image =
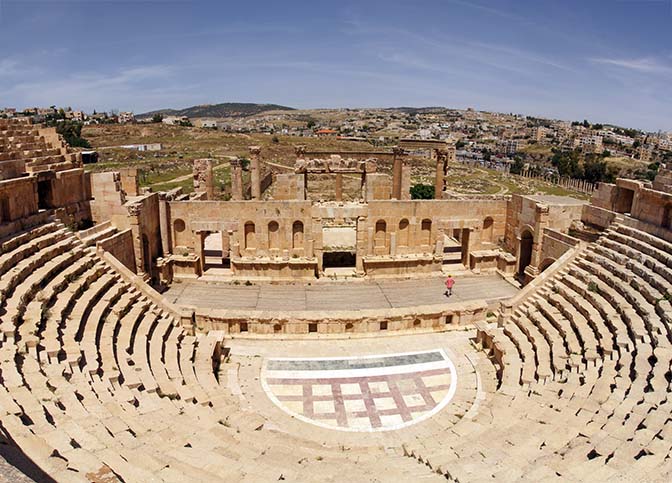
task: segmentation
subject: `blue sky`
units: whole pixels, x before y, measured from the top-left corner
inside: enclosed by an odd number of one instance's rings
[[[570,120],[586,119],[652,130],[672,130],[672,0],[551,0],[333,1],[79,0],[0,0],[0,106],[20,107],[59,104],[89,111],[117,109],[139,112],[160,108],[222,102],[270,102],[301,108],[336,107],[441,106],[530,114]]]

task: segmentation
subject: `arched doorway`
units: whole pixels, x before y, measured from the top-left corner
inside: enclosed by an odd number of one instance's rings
[[[519,251],[519,269],[518,271],[519,275],[523,275],[526,267],[530,264],[532,256],[533,240],[533,234],[529,230],[525,230],[521,236]]]

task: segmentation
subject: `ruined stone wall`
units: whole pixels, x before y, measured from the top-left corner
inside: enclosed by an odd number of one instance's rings
[[[26,159],[19,159],[17,160],[6,160],[2,161],[2,167],[0,170],[0,180],[6,180],[16,178],[22,176],[25,172]]]
[[[258,334],[336,334],[380,332],[404,330],[444,331],[458,329],[484,318],[488,309],[495,310],[495,306],[490,307],[483,301],[468,302],[406,308],[350,310],[346,307],[339,311],[329,313],[293,311],[284,315],[274,311],[247,311],[220,309],[205,309],[197,308],[195,313],[196,331],[203,332],[218,330],[235,334],[243,332]]]
[[[230,234],[231,260],[234,273],[252,276],[289,278],[314,276],[314,271],[322,269],[325,230],[348,226],[353,232],[354,246],[343,248],[357,253],[357,272],[372,275],[393,275],[427,273],[441,270],[444,235],[459,237],[466,251],[495,247],[504,234],[507,200],[503,199],[484,200],[408,201],[393,200],[365,203],[345,203],[333,202],[313,204],[309,201],[219,202],[172,201],[167,203],[164,223],[172,240],[170,253],[195,253],[201,264],[205,236],[218,232]]]
[[[111,172],[105,172],[101,173],[90,173],[90,180],[92,201],[90,202],[93,221],[97,223],[110,220],[114,226],[120,230],[124,230],[130,228],[130,224],[127,209],[123,207],[126,202],[126,195],[122,189],[119,173]]]
[[[596,207],[608,210],[613,210],[614,206],[614,202],[618,191],[616,184],[603,183],[599,183],[598,187],[591,197],[591,204]]]
[[[196,249],[197,240],[194,233],[199,232],[235,231],[234,242],[238,244],[241,256],[262,256],[272,254],[281,254],[283,250],[292,250],[302,237],[305,250],[313,232],[311,205],[310,201],[285,201],[247,202],[237,201],[221,202],[217,201],[195,202],[168,202],[170,217],[168,225],[172,235],[172,252],[177,248]],[[293,235],[300,228],[297,222],[301,224],[303,237]]]
[[[565,203],[559,198],[550,197],[546,200],[541,201],[527,196],[513,195],[509,205],[506,224],[505,247],[513,253],[517,253],[519,238],[526,229],[534,235],[534,244],[541,243],[541,237],[545,228],[549,228],[562,232],[567,232],[573,220],[581,220],[585,203]]]
[[[53,200],[56,206],[62,207],[86,201],[91,198],[91,191],[87,176],[83,168],[61,171],[55,173],[55,178],[52,184],[53,196]]]
[[[546,228],[543,232],[541,253],[540,258],[541,261],[539,266],[540,270],[543,270],[579,243],[579,240],[557,230]]]
[[[376,225],[380,220],[385,222],[388,240],[390,241],[391,234],[395,233],[397,254],[422,253],[433,252],[437,242],[443,234],[452,236],[454,229],[470,229],[470,248],[477,250],[483,248],[490,244],[496,244],[504,236],[506,220],[506,200],[455,200],[425,201],[374,201],[367,204],[368,228],[373,228],[375,237]],[[426,226],[430,222],[429,239],[423,231],[423,220]],[[487,227],[488,235],[483,237],[484,227]],[[402,232],[407,229],[409,230],[408,235]],[[408,220],[408,229],[404,226]]]
[[[661,167],[657,175],[652,184],[654,190],[663,192],[672,193],[672,165],[669,164],[670,168],[665,168]]]
[[[652,230],[659,227],[669,229],[672,224],[672,193],[649,188],[641,181],[625,179],[617,179],[615,184],[601,183],[591,200],[592,204],[615,213],[628,213],[634,218],[652,226]]]
[[[668,230],[672,224],[672,216],[670,213],[672,209],[672,193],[668,193],[644,188],[640,188],[635,194],[631,214],[634,218],[657,227],[666,227]]]
[[[17,220],[31,215],[37,213],[38,209],[37,179],[33,177],[26,177],[0,181],[0,223],[4,223]]]
[[[599,228],[605,229],[615,220],[617,215],[615,212],[591,204],[589,205],[584,205],[581,218],[581,221],[586,224]]]
[[[278,201],[295,200],[305,200],[304,176],[299,174],[289,173],[276,174],[276,179],[274,185],[273,198]]]
[[[104,250],[110,253],[125,266],[134,273],[136,272],[136,259],[133,246],[133,238],[131,228],[117,233],[110,237],[106,238],[98,243],[98,246]]]
[[[152,274],[155,260],[162,255],[159,207],[159,196],[156,192],[129,201],[125,206],[128,211],[130,226],[133,238],[133,246],[136,259],[136,267],[139,273]]]
[[[505,237],[505,248],[509,251],[517,255],[519,238],[523,230],[529,229],[534,233],[534,228],[536,221],[536,202],[519,195],[513,195],[509,203],[507,214]]]
[[[139,187],[138,172],[138,168],[123,168],[119,170],[119,180],[121,184],[121,189],[129,196],[136,196],[140,194]]]
[[[389,175],[378,173],[366,173],[365,197],[366,201],[381,200],[389,200],[392,196],[392,185],[391,178]]]

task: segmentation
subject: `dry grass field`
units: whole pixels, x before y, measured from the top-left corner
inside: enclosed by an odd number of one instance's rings
[[[218,161],[215,170],[218,192],[223,196],[230,179],[228,159],[232,156],[248,157],[248,146],[261,145],[263,158],[275,172],[282,172],[294,165],[296,145],[306,145],[308,150],[373,151],[380,149],[364,142],[344,141],[331,138],[300,137],[279,135],[230,133],[218,130],[157,124],[131,124],[127,125],[102,125],[86,126],[81,133],[99,153],[99,163],[86,166],[91,171],[114,170],[128,165],[142,169],[140,180],[142,186],[149,186],[155,191],[170,189],[181,186],[186,193],[192,191],[192,160],[208,156]],[[469,167],[459,164],[450,166],[447,181],[448,190],[456,194],[533,194],[538,193],[577,196],[585,199],[585,195],[563,189],[547,183],[513,176],[482,168]],[[435,164],[432,160],[419,156],[409,156],[406,161],[413,166],[412,182],[433,184]],[[311,179],[309,183],[309,199],[329,199],[333,197],[333,179],[328,176]],[[344,180],[345,200],[357,198],[359,187],[358,177],[346,176]],[[162,143],[162,150],[157,152],[142,152],[117,147],[122,145]],[[391,162],[379,160],[379,172],[391,173]],[[266,196],[273,196],[271,189]]]

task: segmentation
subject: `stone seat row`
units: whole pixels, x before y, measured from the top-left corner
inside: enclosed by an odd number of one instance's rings
[[[459,422],[452,430],[452,434],[433,445],[426,442],[405,448],[408,453],[455,481],[496,478],[535,481],[549,479],[580,481],[588,479],[633,478],[656,481],[668,480],[672,471],[669,456],[672,445],[672,403],[670,399],[672,374],[670,282],[666,275],[668,242],[627,226],[615,226],[587,248],[575,261],[551,277],[513,312],[501,327],[478,326],[476,339],[490,355],[497,371],[499,388],[474,420]],[[473,444],[482,440],[488,444]]]
[[[33,159],[57,156],[68,154],[67,148],[54,148],[44,145],[33,149],[22,149],[13,151],[4,149],[0,154],[0,161],[14,160],[19,159]]]
[[[16,151],[20,152],[41,150],[49,148],[45,139],[40,136],[30,137],[10,141],[7,139],[0,138],[0,149],[4,152],[9,152]]]
[[[282,475],[302,475],[305,482],[315,475],[297,461],[324,456],[332,461],[320,465],[320,470],[336,478],[346,456],[291,439],[288,435],[262,429],[266,420],[239,407],[239,400],[222,387],[215,373],[223,334],[190,335],[179,326],[171,313],[151,302],[104,263],[82,242],[55,223],[17,234],[24,243],[2,240],[3,256],[15,262],[0,275],[0,284],[7,287],[0,317],[6,336],[0,345],[0,417],[4,425],[26,454],[57,480],[86,481],[101,479],[133,481],[198,479],[204,481],[220,480],[224,476],[243,481],[276,480]],[[399,456],[399,467],[405,467],[408,482],[417,479],[417,465]],[[35,267],[24,275],[16,266]],[[253,468],[241,462],[257,460]],[[374,457],[369,458],[372,467],[377,467]],[[55,247],[69,247],[61,253]],[[23,248],[33,242],[34,249]],[[419,471],[425,477],[428,470]]]
[[[121,284],[114,284],[118,277],[110,274],[108,270],[95,266],[94,260],[83,250],[72,250],[52,258],[56,247],[67,246],[72,248],[74,241],[73,236],[66,236],[64,240],[52,245],[54,237],[63,235],[63,230],[52,224],[52,231],[44,228],[20,235],[24,241],[34,236],[35,250],[27,250],[17,244],[4,244],[6,257],[28,267],[39,267],[22,281],[13,276],[9,282],[7,277],[15,273],[22,274],[26,271],[13,266],[0,280],[4,288],[8,287],[4,301],[5,316],[2,321],[3,327],[7,328],[7,339],[3,342],[2,349],[4,353],[13,348],[15,353],[17,346],[13,341],[20,340],[25,332],[22,322],[27,303],[32,303],[32,328],[29,332],[34,332],[37,312],[42,317],[44,306],[52,302],[54,298],[63,293],[68,280],[74,280],[69,276],[90,272],[89,277],[85,277],[81,286],[68,292],[65,300],[78,293],[85,296],[78,298],[74,304],[70,301],[62,303],[63,310],[75,322],[54,331],[42,327],[42,333],[60,336],[62,341],[67,363],[71,363],[77,358],[73,355],[78,350],[70,344],[79,339],[90,338],[92,333],[88,330],[93,324],[82,330],[81,321],[102,316],[104,302],[113,301],[114,297],[101,297],[103,290],[115,286],[117,295],[130,288]],[[33,297],[29,302],[25,294],[33,294],[37,286],[44,287],[41,307]],[[22,376],[16,371],[7,371],[4,366],[3,374],[14,373],[15,386],[21,386]],[[142,347],[146,327],[137,334],[135,347]],[[63,277],[55,277],[58,268],[62,268],[65,263],[69,262]],[[14,357],[2,359],[9,364]],[[35,354],[34,360],[39,359],[39,349]],[[20,256],[14,253],[20,249]],[[132,379],[130,372],[126,379]],[[15,330],[8,328],[13,325]],[[39,345],[39,340],[33,346]],[[81,264],[76,261],[82,259]]]

